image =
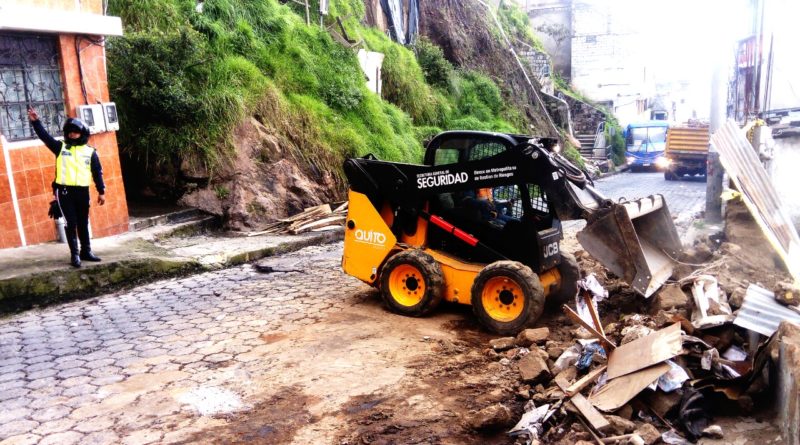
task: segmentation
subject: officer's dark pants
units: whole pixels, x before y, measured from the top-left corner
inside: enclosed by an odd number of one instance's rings
[[[57,185],[57,199],[66,222],[65,228],[67,241],[72,255],[79,254],[78,239],[80,240],[80,252],[86,253],[91,251],[88,227],[88,221],[90,202],[89,187],[65,186]]]

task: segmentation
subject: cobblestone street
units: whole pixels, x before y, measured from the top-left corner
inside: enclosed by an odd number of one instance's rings
[[[360,301],[367,287],[340,272],[341,243],[305,249],[296,256],[303,260],[295,265],[304,272],[259,274],[250,265],[137,287],[129,292],[29,312],[0,320],[0,444],[99,444],[171,442],[186,431],[169,435],[170,430],[188,428],[193,421],[181,417],[181,396],[160,399],[152,394],[185,387],[184,395],[212,380],[230,380],[229,370],[240,378],[267,369],[260,350],[267,346],[263,335],[317,322],[320,318]],[[153,397],[159,403],[137,403],[140,397]]]
[[[615,201],[624,198],[629,200],[644,197],[655,194],[661,194],[665,197],[671,214],[679,222],[688,221],[704,208],[706,184],[701,178],[686,179],[679,181],[666,181],[661,172],[643,173],[624,172],[595,182],[598,189],[607,197]]]
[[[265,393],[302,381],[322,397],[316,415],[339,408],[338,392],[375,390],[404,376],[401,362],[414,356],[408,345],[403,320],[413,321],[415,329],[431,329],[453,313],[426,319],[408,319],[387,314],[368,287],[341,272],[341,242],[302,250],[279,258],[285,272],[262,274],[249,265],[154,283],[123,292],[9,316],[0,320],[0,444],[88,444],[219,443],[216,439],[203,436],[203,431],[224,426],[230,413],[249,409],[265,401]],[[666,182],[660,174],[647,174],[621,174],[598,182],[598,188],[612,199],[639,197],[664,192],[674,217],[688,218],[702,206],[705,182]],[[311,332],[310,349],[293,351],[283,340],[288,332],[315,329]],[[396,350],[383,355],[376,353],[370,337],[396,343]],[[292,443],[314,443],[313,434],[299,432]],[[344,314],[337,327],[318,327],[335,314]],[[355,334],[342,331],[342,326],[356,330]],[[379,367],[382,376],[368,373]],[[329,431],[336,431],[336,424],[328,424]],[[375,315],[365,323],[354,324]]]

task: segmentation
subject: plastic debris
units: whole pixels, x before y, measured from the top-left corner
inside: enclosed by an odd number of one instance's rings
[[[707,405],[706,400],[702,393],[692,388],[685,388],[679,409],[679,419],[681,425],[689,437],[690,440],[695,441],[702,435],[703,430],[707,428],[710,422],[709,409]]]
[[[512,429],[506,433],[513,437],[527,436],[529,443],[534,440],[538,440],[543,432],[545,422],[557,409],[550,410],[550,405],[546,404],[537,408],[531,401],[526,406],[527,411],[522,416],[520,420]]]
[[[683,368],[671,360],[665,362],[670,366],[670,370],[658,379],[658,388],[667,393],[674,391],[682,387],[684,382],[689,379],[689,376]]]
[[[555,362],[551,372],[556,375],[565,369],[569,367],[574,365],[579,359],[581,354],[582,348],[579,344],[574,344],[564,351],[558,358]]]
[[[576,363],[576,368],[580,371],[584,371],[590,368],[595,354],[598,354],[605,358],[606,354],[604,348],[597,342],[593,342],[584,346],[579,358]]]

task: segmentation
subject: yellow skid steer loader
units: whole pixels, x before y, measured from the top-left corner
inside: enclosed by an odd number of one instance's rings
[[[410,316],[423,316],[434,310],[442,300],[471,305],[478,320],[489,330],[502,335],[513,334],[537,321],[548,298],[562,302],[575,296],[580,273],[573,255],[560,252],[561,221],[583,219],[588,223],[577,237],[586,250],[645,297],[650,296],[670,275],[681,244],[664,199],[660,194],[631,202],[613,203],[595,190],[585,174],[559,154],[557,139],[471,131],[455,131],[439,134],[428,144],[423,165],[381,161],[370,155],[345,161],[344,170],[350,185],[342,265],[345,272],[379,289],[383,300],[391,311]]]

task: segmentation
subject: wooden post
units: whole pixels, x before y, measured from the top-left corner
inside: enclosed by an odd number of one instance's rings
[[[306,20],[306,24],[309,25],[310,25],[310,9],[308,0],[305,0],[305,4]]]

